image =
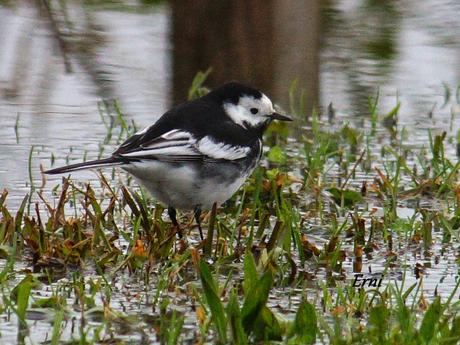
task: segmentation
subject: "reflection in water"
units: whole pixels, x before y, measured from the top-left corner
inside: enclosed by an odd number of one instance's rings
[[[178,101],[183,99],[197,70],[205,70],[212,66],[213,71],[208,81],[214,86],[230,80],[236,80],[255,85],[262,89],[271,89],[274,58],[273,51],[273,7],[264,0],[252,1],[239,0],[233,1],[218,1],[208,0],[206,1],[192,2],[172,1],[172,8],[173,68],[174,99]]]
[[[176,0],[159,5],[147,6],[134,2],[91,2],[51,1],[51,13],[39,5],[40,1],[0,2],[0,115],[2,119],[0,155],[0,187],[8,187],[18,203],[27,190],[28,171],[27,160],[31,146],[35,144],[36,156],[33,160],[33,175],[39,184],[39,162],[49,167],[51,154],[55,155],[58,165],[67,159],[78,161],[87,152],[88,159],[98,157],[101,139],[107,134],[98,114],[97,102],[105,98],[119,99],[122,109],[140,126],[148,125],[161,115],[171,104],[183,100],[193,77],[198,70],[213,68],[208,85],[214,86],[232,78],[264,89],[287,110],[288,88],[293,79],[298,79],[300,88],[305,89],[307,110],[317,105],[320,109],[332,101],[339,115],[350,121],[363,122],[368,113],[368,98],[380,88],[382,114],[395,106],[397,93],[402,104],[398,123],[420,130],[430,127],[444,129],[451,113],[459,109],[455,91],[460,79],[460,3],[454,0],[399,1],[393,0],[331,0],[321,3],[317,0],[219,1],[180,2]],[[451,100],[445,106],[443,81],[451,90]],[[411,136],[422,145],[426,140],[426,133]],[[16,143],[14,128],[18,118],[20,143]],[[104,145],[105,153],[110,152],[113,146]],[[72,73],[66,73],[66,63],[70,65]],[[84,181],[89,175],[77,175]],[[433,120],[427,114],[433,109]],[[452,127],[455,132],[458,127],[455,122]]]
[[[298,89],[304,91],[305,99],[305,109],[308,115],[314,107],[319,106],[319,94],[320,86],[319,69],[320,19],[320,0],[314,0],[305,1],[299,0],[291,0],[287,1],[279,0],[273,2],[275,17],[274,22],[275,60],[273,74],[274,83],[273,87],[274,95],[287,110],[289,103],[289,96],[288,89],[292,82],[296,79]]]
[[[324,19],[323,28],[325,32],[325,38],[323,42],[323,57],[326,62],[327,68],[326,74],[330,74],[331,79],[337,77],[343,77],[353,112],[357,115],[368,115],[368,96],[375,95],[377,87],[387,84],[394,70],[394,65],[398,57],[397,36],[401,29],[401,15],[395,1],[387,1],[369,0],[353,4],[349,2],[342,2],[340,7],[335,3],[323,9]]]
[[[253,1],[239,0],[229,2],[208,0],[196,2],[172,1],[173,73],[174,101],[183,100],[197,70],[207,70],[210,66],[213,70],[208,80],[210,85],[214,87],[230,80],[236,80],[253,85],[267,92],[284,106],[288,107],[288,87],[294,79],[298,79],[300,88],[306,89],[307,110],[318,104],[319,76],[319,0],[277,0],[268,2],[263,0]]]
[[[115,10],[108,9],[102,10],[76,2],[62,1],[52,2],[53,13],[59,32],[67,43],[67,53],[72,72],[67,74],[63,57],[56,40],[56,33],[45,10],[37,5],[40,1],[19,1],[0,6],[0,100],[0,113],[2,124],[0,128],[0,188],[7,188],[10,192],[9,203],[13,206],[19,204],[25,194],[29,191],[28,156],[33,144],[32,171],[36,186],[42,185],[38,165],[50,166],[52,153],[56,158],[56,164],[65,164],[67,159],[79,161],[87,154],[88,159],[98,157],[101,142],[106,135],[106,129],[99,116],[97,102],[104,98],[115,98],[119,100],[125,113],[134,118],[139,126],[147,125],[160,116],[168,105],[169,71],[168,9],[164,6],[148,7],[140,11],[135,7],[119,7]],[[94,179],[94,174],[79,174],[75,179],[89,180]],[[19,141],[17,144],[14,130],[16,122],[18,126]],[[113,143],[103,146],[106,153],[113,149]],[[50,186],[61,181],[58,177],[51,180]]]
[[[380,88],[382,111],[387,111],[395,106],[397,93],[402,105],[400,119],[402,124],[418,125],[418,121],[426,121],[430,110],[434,107],[434,113],[439,116],[449,116],[450,108],[442,108],[444,92],[442,84],[446,83],[453,91],[459,85],[460,25],[458,18],[460,14],[460,3],[454,0],[394,1],[364,0],[360,1],[332,1],[324,10],[323,34],[321,53],[321,97],[324,103],[330,100],[342,110],[353,115],[368,115],[367,98]]]

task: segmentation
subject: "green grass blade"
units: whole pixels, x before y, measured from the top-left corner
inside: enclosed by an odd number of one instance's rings
[[[33,280],[34,279],[32,275],[27,275],[13,290],[12,295],[16,295],[17,306],[16,311],[19,319],[21,323],[25,324],[25,318],[29,300],[30,294],[32,288],[35,284]]]
[[[233,291],[228,302],[226,310],[228,319],[230,324],[232,337],[232,344],[239,345],[243,345],[247,344],[247,336],[244,331],[242,324],[241,312],[239,307],[238,300],[236,293]]]
[[[59,343],[61,332],[61,324],[63,320],[64,316],[64,310],[60,310],[56,312],[56,313],[53,325],[53,329],[51,341],[51,345],[58,345]]]
[[[223,306],[218,294],[218,287],[211,273],[209,268],[205,262],[201,260],[199,264],[199,271],[202,284],[207,303],[210,310],[211,310],[212,318],[214,322],[220,343],[227,343],[227,320],[225,315]]]
[[[304,299],[301,303],[295,317],[293,328],[299,342],[303,344],[314,344],[318,330],[317,319],[315,308],[311,303]]]
[[[249,290],[246,295],[242,310],[243,326],[247,334],[254,330],[255,321],[261,312],[267,301],[270,290],[273,284],[273,277],[271,272],[267,271],[258,281],[257,284],[253,285]]]
[[[438,295],[429,307],[425,314],[420,327],[420,334],[423,340],[427,343],[429,343],[433,337],[435,333],[436,327],[439,322],[441,316],[442,308],[440,298]]]
[[[282,339],[283,331],[279,322],[274,313],[265,305],[262,307],[255,320],[254,329],[254,335],[257,340],[272,341],[281,341]]]
[[[172,329],[169,330],[167,341],[167,344],[170,345],[178,344],[179,337],[181,333],[184,322],[184,317],[179,315],[180,316],[178,316],[176,311],[173,311],[172,319],[171,321],[171,325]]]
[[[253,256],[251,252],[250,251],[246,251],[244,261],[244,273],[243,290],[247,293],[257,284],[258,280],[258,275],[255,261]]]

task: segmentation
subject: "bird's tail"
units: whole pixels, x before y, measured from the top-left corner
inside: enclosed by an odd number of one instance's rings
[[[125,164],[125,162],[115,157],[111,157],[102,159],[85,162],[73,164],[44,171],[45,174],[61,174],[81,170],[92,168],[107,167],[118,165]]]

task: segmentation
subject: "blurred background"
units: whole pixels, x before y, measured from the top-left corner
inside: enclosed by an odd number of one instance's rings
[[[456,0],[244,0],[222,1],[208,0],[186,1],[21,0],[13,1],[0,0],[0,187],[9,189],[13,201],[22,199],[32,179],[40,180],[39,163],[48,167],[53,159],[59,164],[110,153],[113,148],[110,143],[100,146],[107,130],[100,114],[100,100],[117,99],[123,112],[140,127],[150,124],[172,105],[185,99],[196,72],[212,69],[205,85],[213,87],[231,79],[247,83],[263,90],[289,112],[289,89],[295,80],[298,94],[303,94],[307,116],[313,108],[321,114],[332,104],[339,119],[358,123],[368,116],[368,99],[379,91],[381,112],[388,111],[401,101],[399,125],[423,129],[451,126],[450,116],[458,109],[460,73],[460,2]]]

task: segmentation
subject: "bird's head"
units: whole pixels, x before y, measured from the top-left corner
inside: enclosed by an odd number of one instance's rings
[[[265,129],[272,120],[289,121],[293,121],[290,117],[277,113],[274,109],[272,101],[264,94],[260,91],[237,83],[227,83],[212,92],[218,97],[226,114],[235,123],[247,129]]]

